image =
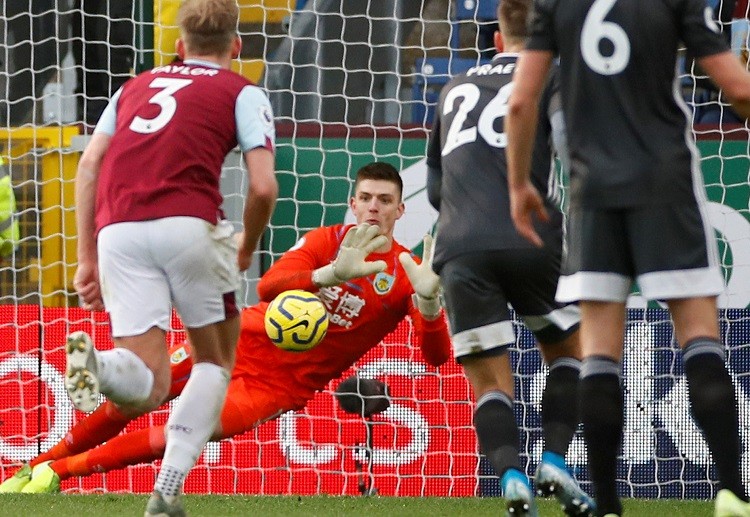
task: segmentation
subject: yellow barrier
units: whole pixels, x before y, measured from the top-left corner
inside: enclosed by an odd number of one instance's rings
[[[10,294],[23,299],[25,303],[38,301],[45,306],[69,306],[69,295],[73,292],[72,283],[76,265],[76,232],[74,202],[74,183],[79,154],[71,149],[72,138],[80,133],[76,126],[63,127],[21,128],[0,128],[0,143],[4,148],[3,154],[9,158],[15,188],[22,193],[28,191],[30,195],[17,198],[18,210],[21,215],[21,245],[12,264],[16,274],[12,275],[13,285],[8,286],[5,277],[2,286],[2,303],[10,303]],[[24,219],[33,219],[24,224]]]
[[[284,17],[288,16],[290,12],[296,4],[296,0],[239,0],[240,23],[281,23]]]

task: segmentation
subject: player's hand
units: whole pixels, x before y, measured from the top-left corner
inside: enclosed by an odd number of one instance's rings
[[[104,307],[96,262],[80,262],[78,267],[74,276],[73,285],[76,290],[79,297],[81,307],[87,310],[95,311],[104,309]]]
[[[439,276],[433,272],[432,267],[434,249],[434,245],[432,236],[428,234],[423,238],[423,244],[422,261],[418,265],[407,251],[399,254],[399,260],[402,264],[416,294],[424,298],[433,298],[437,297],[439,289]]]
[[[253,255],[253,251],[247,251],[244,240],[245,236],[244,231],[234,233],[232,237],[238,250],[237,255],[237,264],[240,272],[246,271],[252,263]]]
[[[379,248],[385,245],[388,241],[387,237],[379,234],[379,226],[362,223],[349,229],[341,242],[337,257],[332,263],[317,269],[313,273],[312,281],[319,286],[331,286],[340,284],[348,280],[368,276],[386,269],[386,262],[382,260],[366,262],[366,257]]]
[[[253,253],[251,252],[247,252],[244,248],[240,247],[238,251],[237,258],[237,264],[240,272],[244,272],[249,268],[252,263]]]
[[[382,260],[369,262],[365,260],[367,256],[387,243],[387,237],[379,234],[380,228],[376,225],[371,225],[367,223],[363,223],[349,229],[341,243],[337,257],[333,263],[333,271],[336,277],[343,281],[355,278],[364,277],[385,270],[387,264]]]
[[[522,184],[510,189],[510,200],[511,216],[516,229],[520,235],[528,240],[533,244],[539,247],[543,247],[543,241],[536,231],[533,222],[534,216],[542,221],[548,221],[549,217],[547,213],[541,196],[537,190],[528,180]]]
[[[418,308],[423,315],[430,319],[436,318],[440,312],[440,303],[438,299],[439,285],[439,276],[432,271],[432,266],[434,251],[434,244],[432,236],[428,234],[423,238],[423,251],[421,264],[417,264],[411,256],[411,254],[406,252],[399,253],[399,259],[416,294],[416,303]]]

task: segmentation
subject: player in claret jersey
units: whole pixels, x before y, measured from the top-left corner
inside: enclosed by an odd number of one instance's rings
[[[312,230],[278,260],[262,278],[258,286],[261,302],[243,311],[236,361],[225,404],[213,434],[213,439],[227,438],[244,432],[287,411],[301,409],[314,395],[376,345],[408,315],[415,327],[415,343],[420,345],[425,362],[437,367],[450,357],[450,341],[444,317],[437,300],[438,278],[431,270],[431,240],[426,238],[423,260],[417,265],[408,249],[393,240],[394,224],[404,211],[401,177],[393,167],[384,163],[372,163],[358,170],[354,196],[350,202],[358,224],[354,226],[335,225]],[[160,458],[165,450],[165,426],[148,428],[117,436],[132,418],[122,412],[116,403],[108,399],[93,413],[79,423],[53,448],[35,458],[0,486],[0,492],[50,493],[58,491],[61,480],[115,469]],[[304,289],[318,294],[327,306],[330,317],[329,332],[320,344],[307,352],[289,352],[277,348],[265,334],[263,319],[266,307],[277,294],[288,289]],[[172,380],[170,398],[178,395],[190,374],[192,355],[188,344],[172,348]]]
[[[128,81],[110,100],[80,161],[76,181],[78,267],[73,283],[85,307],[108,310],[115,350],[98,352],[85,332],[70,335],[66,346],[67,360],[66,387],[73,404],[83,412],[95,409],[100,391],[127,414],[139,414],[163,404],[171,381],[165,334],[174,307],[182,319],[195,352],[193,374],[171,414],[167,428],[167,449],[146,513],[150,515],[183,513],[179,497],[184,479],[212,433],[226,394],[240,325],[234,296],[240,280],[239,272],[247,268],[275,204],[278,188],[274,173],[274,128],[271,107],[263,91],[229,69],[242,44],[236,31],[239,11],[235,0],[185,0],[177,13],[180,32],[177,49],[181,62],[147,71]],[[238,248],[232,238],[233,226],[222,217],[219,181],[224,158],[237,144],[243,152],[249,175],[249,192],[243,216],[244,237]]]

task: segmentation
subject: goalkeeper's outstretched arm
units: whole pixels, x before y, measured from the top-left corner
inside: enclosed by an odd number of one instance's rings
[[[285,253],[262,277],[257,288],[260,300],[271,302],[281,292],[291,289],[299,289],[314,292],[323,287],[338,285],[350,279],[369,275],[383,270],[386,266],[383,261],[369,262],[365,260],[366,256],[386,242],[386,237],[378,234],[378,227],[365,223],[350,227],[339,245],[337,237],[332,237],[325,227],[309,232],[290,250]],[[335,258],[331,262],[331,256],[335,253]]]

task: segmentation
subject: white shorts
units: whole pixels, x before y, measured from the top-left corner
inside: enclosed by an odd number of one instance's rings
[[[148,221],[119,223],[104,227],[98,234],[98,264],[103,300],[111,320],[112,336],[117,337],[140,335],[155,326],[169,330],[173,303],[186,328],[196,328],[222,321],[237,314],[235,292],[240,286],[240,276],[237,264],[237,247],[232,237],[233,227],[228,221],[221,221],[215,226],[201,219],[193,217],[170,217]]]

